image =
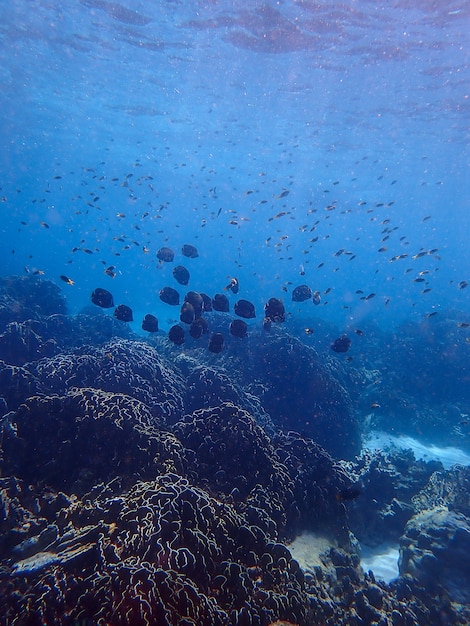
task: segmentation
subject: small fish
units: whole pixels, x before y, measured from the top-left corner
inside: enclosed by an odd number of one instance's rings
[[[142,330],[152,333],[156,332],[159,330],[158,323],[158,319],[154,316],[151,314],[146,314],[142,322]]]
[[[464,322],[460,322],[456,325],[460,328],[468,328],[470,327],[470,323]]]
[[[114,306],[113,296],[110,292],[104,289],[100,288],[96,288],[91,295],[91,299],[92,303],[103,308],[110,308]]]
[[[197,258],[199,255],[196,247],[190,244],[184,244],[181,251],[183,255],[189,258]]]
[[[313,304],[317,306],[318,305],[321,303],[321,295],[319,291],[314,291],[313,294],[312,298],[313,300]]]
[[[193,306],[189,301],[185,301],[181,307],[180,316],[180,321],[189,325],[194,321],[195,317],[195,311]]]
[[[163,302],[170,305],[175,306],[179,305],[180,301],[180,297],[177,291],[171,287],[166,286],[162,288],[159,293],[159,296],[162,301]]]
[[[381,407],[381,405],[379,403],[375,402],[370,405],[371,410],[372,409],[382,408]]]
[[[168,337],[173,344],[177,345],[182,345],[185,341],[185,332],[183,328],[179,325],[174,325],[169,329],[168,333]]]
[[[74,281],[68,277],[64,275],[60,275],[60,279],[64,282],[69,285],[74,285]]]
[[[224,338],[222,334],[217,332],[212,334],[209,341],[208,350],[213,353],[219,353],[222,351],[224,343]]]
[[[359,336],[364,336],[364,332],[362,330],[358,329],[354,329],[354,332]]]
[[[45,222],[41,221],[40,224],[43,228],[48,229],[51,227]]]
[[[468,286],[468,282],[464,280],[465,281],[460,281],[458,284],[458,288],[461,290],[467,287]]]
[[[248,329],[247,325],[244,321],[239,319],[234,319],[231,323],[229,328],[230,334],[236,337],[243,338],[247,336]]]
[[[304,329],[305,334],[310,335],[315,333],[313,332],[315,332],[313,328],[312,328],[309,327]]]
[[[292,301],[297,302],[302,302],[307,300],[312,297],[312,291],[308,285],[300,285],[295,287],[292,293]]]
[[[187,285],[190,279],[190,275],[189,271],[183,266],[179,265],[174,267],[172,272],[173,276],[178,283],[182,285]]]
[[[164,246],[157,251],[156,255],[159,261],[164,262],[173,262],[174,258],[174,251],[170,248]]]
[[[250,301],[243,299],[241,299],[236,302],[234,306],[234,310],[235,314],[246,319],[250,319],[256,317],[254,305]]]
[[[191,324],[189,329],[189,333],[191,337],[195,339],[199,339],[203,334],[208,332],[208,323],[204,318],[200,317],[200,318],[194,320]]]
[[[112,278],[115,278],[116,274],[115,270],[115,266],[108,266],[104,271],[104,273],[108,276]]]
[[[344,334],[335,340],[330,346],[333,351],[337,353],[343,353],[348,351],[350,347],[351,343],[351,339]]]
[[[227,297],[223,294],[215,294],[215,295],[212,300],[212,306],[213,310],[220,312],[228,312],[229,310],[229,302]]]
[[[133,322],[133,313],[131,308],[126,305],[122,304],[117,306],[114,312],[114,317],[119,320],[125,322]]]
[[[270,322],[285,322],[285,309],[282,301],[276,298],[270,298],[264,307],[265,317],[263,324],[265,330],[269,330],[270,326]]]
[[[232,292],[232,293],[237,294],[239,290],[239,282],[237,278],[232,278],[229,283],[224,289],[224,291],[229,290],[233,291]]]

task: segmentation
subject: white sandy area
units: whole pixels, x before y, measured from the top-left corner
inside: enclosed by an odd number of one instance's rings
[[[309,532],[305,532],[297,537],[288,547],[293,557],[299,564],[304,571],[312,571],[316,566],[325,567],[321,560],[321,554],[327,553],[335,544],[325,537]]]
[[[365,546],[361,546],[361,566],[365,572],[372,571],[377,580],[382,580],[388,583],[392,580],[398,577],[399,573],[398,566],[399,550],[397,546],[385,546],[373,548],[369,548]]]
[[[433,444],[425,444],[409,436],[396,436],[383,432],[378,431],[370,434],[363,440],[363,449],[384,449],[389,448],[408,449],[412,449],[415,455],[416,459],[422,459],[427,461],[434,460],[438,460],[442,462],[443,466],[447,469],[456,464],[465,465],[470,465],[470,455],[458,448],[452,447],[440,447]]]
[[[322,562],[321,555],[327,553],[335,544],[326,537],[309,532],[305,532],[298,536],[288,547],[293,557],[304,571],[312,571],[316,567],[321,567],[325,570],[325,563]],[[371,548],[365,546],[361,546],[361,566],[365,572],[372,571],[376,579],[383,580],[388,583],[399,575],[398,568],[398,563],[399,551],[397,546],[382,546]]]

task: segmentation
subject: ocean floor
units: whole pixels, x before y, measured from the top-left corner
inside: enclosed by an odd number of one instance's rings
[[[369,434],[364,440],[363,445],[363,449],[379,450],[388,448],[395,449],[412,449],[415,455],[416,459],[422,459],[426,461],[435,460],[441,461],[445,469],[448,469],[454,465],[458,464],[463,465],[470,465],[470,455],[461,449],[453,447],[440,447],[433,444],[425,444],[409,436],[402,435],[398,437],[381,431],[377,431]]]
[[[372,571],[376,579],[380,579],[388,583],[392,580],[398,577],[399,573],[398,566],[399,550],[397,546],[382,546],[371,548],[365,546],[361,546],[361,566],[365,572]]]
[[[335,544],[326,537],[309,532],[305,532],[300,535],[288,546],[293,556],[305,572],[313,571],[315,567],[320,567],[325,568],[325,561],[322,560],[322,554],[326,555]],[[372,571],[375,577],[388,583],[399,575],[398,566],[399,551],[397,546],[387,546],[384,545],[372,548],[365,546],[361,546],[361,566],[365,572]]]
[[[294,558],[299,564],[304,571],[312,571],[316,566],[325,567],[321,557],[322,554],[326,554],[335,544],[325,537],[309,532],[305,532],[300,535],[288,546]]]

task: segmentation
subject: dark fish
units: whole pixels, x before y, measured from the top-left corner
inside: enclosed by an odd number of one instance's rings
[[[338,353],[342,353],[347,352],[351,344],[351,340],[346,336],[348,335],[342,335],[342,336],[336,339],[331,346],[332,350]]]
[[[192,338],[197,339],[201,337],[204,333],[208,332],[208,323],[204,318],[200,317],[200,318],[194,320],[191,324],[189,329],[189,333]]]
[[[169,329],[168,336],[171,342],[177,345],[182,345],[185,340],[185,333],[183,328],[178,325],[174,325]]]
[[[468,286],[468,282],[464,280],[458,283],[458,287],[459,289],[463,289],[467,287]]]
[[[313,294],[313,301],[314,305],[319,305],[321,302],[321,295],[319,291],[314,291]]]
[[[174,251],[171,249],[167,247],[162,247],[157,251],[156,255],[159,260],[163,262],[173,262],[174,258]]]
[[[196,247],[190,244],[184,244],[182,247],[182,252],[183,256],[190,258],[194,258],[199,257],[198,252]]]
[[[114,306],[113,296],[110,292],[104,289],[100,288],[96,288],[91,295],[91,299],[92,303],[103,308],[110,308]]]
[[[297,302],[302,302],[307,300],[312,297],[312,292],[309,286],[305,285],[300,285],[295,287],[292,293],[292,301]]]
[[[213,333],[210,338],[208,347],[209,351],[213,352],[214,353],[219,353],[222,351],[224,342],[224,338],[222,334],[220,333]]]
[[[165,303],[171,305],[179,305],[180,301],[180,297],[178,292],[174,289],[170,287],[165,287],[160,290],[159,295],[160,299]]]
[[[221,312],[228,312],[229,310],[229,302],[227,297],[223,294],[217,294],[213,297],[212,302],[212,306],[213,310]]]
[[[231,293],[237,294],[239,290],[239,282],[237,278],[232,278],[230,282],[224,289],[225,290],[229,290],[229,289],[233,292]]]
[[[359,336],[363,336],[364,334],[364,332],[362,330],[358,329],[354,329],[354,332]]]
[[[104,273],[112,278],[115,278],[116,274],[115,270],[115,266],[108,266],[104,271]]]
[[[154,316],[151,314],[146,314],[142,322],[142,329],[145,331],[153,333],[158,331],[158,319]]]
[[[266,304],[264,308],[265,314],[265,318],[273,322],[285,322],[285,309],[282,301],[276,298],[270,298]]]
[[[339,502],[350,501],[356,499],[361,493],[361,488],[352,486],[351,487],[345,488],[336,493],[336,500]]]
[[[210,297],[206,294],[201,292],[200,295],[202,297],[203,301],[203,310],[204,312],[208,312],[212,311],[212,301]]]
[[[175,267],[174,268],[172,272],[173,276],[179,284],[183,285],[187,285],[189,281],[190,277],[190,273],[189,272],[184,266],[179,265]]]
[[[122,304],[117,306],[114,312],[114,317],[119,320],[125,322],[129,322],[133,321],[133,313],[130,307],[126,305]]]
[[[265,317],[263,321],[263,328],[265,331],[269,331],[271,330],[272,322],[271,318]]]
[[[250,319],[256,317],[254,305],[250,302],[244,299],[241,299],[236,302],[234,306],[234,310],[235,314],[246,319]]]
[[[60,278],[61,280],[70,285],[74,285],[74,281],[68,277],[64,275],[61,275]]]
[[[180,321],[187,324],[191,324],[195,318],[195,312],[193,307],[190,302],[185,301],[181,307],[180,316]]]
[[[244,321],[239,319],[236,319],[231,322],[230,327],[230,333],[234,336],[241,338],[244,338],[247,334],[248,329],[247,325]]]
[[[194,315],[196,319],[200,317],[204,309],[204,301],[201,294],[194,291],[190,291],[185,294],[184,301],[188,303],[193,307]]]

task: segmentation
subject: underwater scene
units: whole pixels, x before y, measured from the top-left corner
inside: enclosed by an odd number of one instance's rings
[[[0,197],[2,247],[0,281],[0,625],[143,626],[445,626],[470,624],[470,143],[470,4],[461,1],[401,0],[134,0],[3,1],[0,25],[1,116]]]

